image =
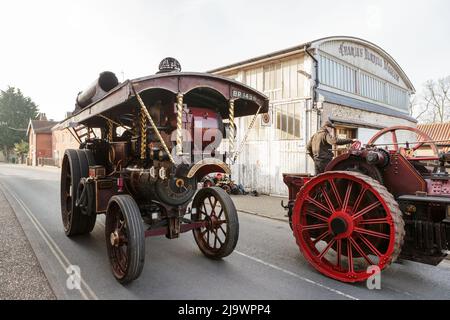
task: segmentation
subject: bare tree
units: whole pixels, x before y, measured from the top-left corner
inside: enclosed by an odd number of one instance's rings
[[[450,120],[450,76],[436,80],[429,80],[424,84],[421,107],[417,118],[422,117],[429,121],[442,123]]]

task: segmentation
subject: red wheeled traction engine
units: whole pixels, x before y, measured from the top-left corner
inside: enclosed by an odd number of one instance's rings
[[[231,173],[226,161],[229,156],[236,158],[240,150],[234,150],[235,131],[234,117],[257,115],[268,110],[268,99],[260,93],[236,81],[209,74],[182,72],[176,59],[168,58],[161,62],[159,74],[119,83],[113,73],[104,72],[93,86],[78,95],[75,114],[60,124],[60,128],[69,130],[80,143],[80,150],[66,150],[63,160],[61,172],[61,212],[65,232],[68,237],[89,233],[93,230],[98,214],[105,214],[105,231],[107,251],[113,274],[118,281],[124,284],[137,279],[142,272],[145,256],[145,237],[165,235],[169,239],[178,238],[180,234],[192,230],[197,244],[204,255],[212,259],[220,259],[232,253],[238,240],[239,224],[236,209],[229,195],[221,189],[214,187],[197,190],[197,182],[211,172]],[[218,151],[223,135],[229,139],[229,153]]]
[[[355,282],[367,280],[373,273],[386,268],[398,258],[434,265],[439,264],[447,255],[450,245],[450,177],[447,171],[450,161],[450,153],[439,153],[435,144],[429,136],[415,128],[398,126],[384,129],[377,133],[364,148],[357,147],[334,159],[326,168],[326,172],[315,177],[304,174],[283,174],[284,180],[289,189],[289,203],[287,207],[292,229],[300,250],[306,259],[320,272],[329,277],[345,282]],[[398,143],[398,131],[408,131],[414,138],[412,143]],[[428,144],[433,152],[433,156],[421,157],[414,155],[424,144]],[[376,144],[379,138],[388,134],[392,137],[392,143]]]

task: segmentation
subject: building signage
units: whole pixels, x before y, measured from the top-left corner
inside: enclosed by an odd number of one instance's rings
[[[351,57],[363,59],[370,62],[376,66],[383,69],[394,79],[399,82],[400,78],[399,74],[395,70],[391,64],[388,61],[372,51],[370,49],[353,44],[342,42],[339,47],[339,52],[342,57]]]

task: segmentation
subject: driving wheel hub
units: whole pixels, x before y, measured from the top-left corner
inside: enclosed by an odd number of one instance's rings
[[[353,232],[354,224],[352,218],[348,213],[344,212],[336,212],[329,220],[329,229],[330,231],[336,239],[340,239],[347,238],[351,236]]]
[[[330,224],[333,234],[338,235],[342,234],[346,232],[348,228],[348,225],[346,221],[342,217],[338,217],[334,219],[333,219]]]

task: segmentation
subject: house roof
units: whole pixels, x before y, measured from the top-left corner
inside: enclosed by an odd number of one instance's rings
[[[44,120],[30,120],[27,131],[27,135],[28,135],[30,134],[30,130],[33,130],[34,133],[51,133],[52,131],[52,127],[56,125],[59,122],[54,121]]]
[[[415,89],[412,83],[406,74],[400,66],[390,54],[376,44],[360,38],[349,36],[332,36],[318,39],[288,48],[259,56],[221,67],[208,71],[209,73],[220,74],[241,68],[260,63],[276,59],[278,59],[305,51],[311,49],[317,49],[322,43],[333,41],[349,41],[363,45],[371,48],[390,61],[405,82],[411,92],[414,93]]]
[[[438,147],[440,146],[444,152],[450,151],[450,122],[445,123],[440,123],[420,124],[416,127],[427,134],[431,137],[433,141],[440,141],[435,143]]]

